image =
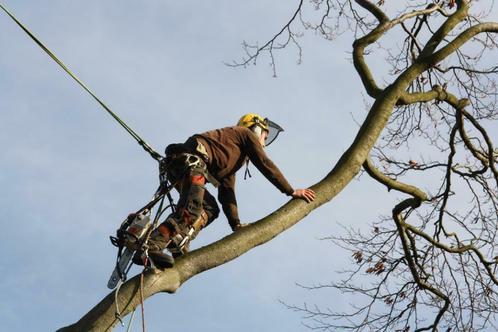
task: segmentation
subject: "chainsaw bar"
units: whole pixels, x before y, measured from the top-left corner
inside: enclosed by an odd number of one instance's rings
[[[125,281],[127,277],[127,273],[133,263],[131,261],[136,250],[131,250],[127,248],[125,249],[116,265],[116,266],[108,282],[107,287],[110,289],[114,289],[117,285],[120,280]]]

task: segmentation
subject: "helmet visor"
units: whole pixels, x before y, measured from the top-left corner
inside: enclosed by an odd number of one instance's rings
[[[268,135],[266,139],[265,140],[265,146],[267,146],[271,144],[278,136],[280,132],[284,131],[284,129],[280,126],[267,118],[264,120],[268,127]]]

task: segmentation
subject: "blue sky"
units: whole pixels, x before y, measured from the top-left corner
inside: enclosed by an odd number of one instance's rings
[[[296,8],[283,2],[192,1],[188,2],[92,0],[2,1],[116,112],[150,144],[161,152],[168,143],[184,141],[191,134],[234,124],[243,113],[256,112],[273,119],[286,130],[267,151],[294,187],[306,187],[322,179],[353,140],[359,120],[365,115],[363,90],[349,59],[352,39],[347,34],[332,43],[310,33],[302,38],[303,63],[297,66],[297,52],[291,49],[277,55],[278,78],[273,78],[268,58],[260,58],[258,66],[233,69],[222,64],[242,57],[241,41],[264,41],[279,29]],[[51,331],[76,321],[108,293],[106,284],[113,267],[116,252],[108,240],[125,216],[148,201],[157,186],[157,165],[93,100],[49,59],[7,16],[2,14],[0,20],[0,139],[2,145],[0,182],[3,237],[0,260],[0,320],[5,331]],[[299,314],[286,310],[279,300],[292,304],[317,303],[340,311],[350,302],[347,297],[328,291],[311,293],[294,285],[326,283],[339,278],[336,271],[348,266],[348,255],[332,244],[317,239],[342,232],[338,223],[362,228],[382,213],[387,213],[393,197],[368,179],[354,180],[335,200],[315,211],[299,224],[268,243],[251,251],[234,261],[200,275],[187,282],[173,295],[158,294],[145,303],[149,331],[169,330],[210,331],[306,331]],[[245,182],[239,174],[237,190],[242,222],[252,222],[268,214],[286,202],[287,198],[264,179],[253,167],[253,177]],[[195,239],[194,248],[216,240],[231,232],[225,219],[221,217]]]

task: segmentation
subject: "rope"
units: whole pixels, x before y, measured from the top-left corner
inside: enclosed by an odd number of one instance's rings
[[[121,119],[100,99],[96,95],[74,74],[73,74],[65,64],[35,36],[10,12],[0,3],[0,7],[22,30],[47,54],[70,76],[85,90],[123,127],[142,147],[143,149],[151,155],[151,157],[158,161],[163,157],[157,152],[147,143]]]
[[[126,332],[130,332],[131,330],[132,324],[134,319],[135,311],[135,309],[132,313],[130,320],[128,324],[128,326]]]
[[[142,328],[143,332],[145,332],[146,331],[145,326],[145,313],[144,306],[143,287],[143,280],[145,269],[145,267],[140,276],[140,290],[141,306],[142,324]],[[144,266],[145,266],[147,258],[145,258]]]
[[[115,306],[116,308],[115,313],[115,317],[120,323],[124,328],[124,323],[121,317],[121,313],[119,309],[118,296],[119,291],[123,283],[122,279],[120,279],[117,286],[115,290]]]
[[[144,272],[146,271],[146,267],[144,269],[140,275],[140,296],[141,308],[142,324],[142,328],[143,332],[146,332],[145,325],[145,318],[144,303],[143,288],[143,284]],[[123,327],[125,326],[123,320],[122,320],[118,305],[118,293],[122,284],[122,281],[120,280],[117,287],[115,291],[115,307],[116,305],[115,317],[120,323]],[[130,331],[132,323],[134,318],[135,310],[132,313],[129,323],[128,322],[127,332]],[[146,256],[144,263],[144,267],[145,266],[147,258]]]

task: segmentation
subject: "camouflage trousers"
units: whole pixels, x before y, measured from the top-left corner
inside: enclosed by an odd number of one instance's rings
[[[149,250],[160,251],[167,247],[175,255],[179,255],[187,251],[189,242],[196,237],[199,231],[218,217],[220,210],[214,197],[205,188],[207,173],[207,168],[205,163],[199,156],[188,153],[183,153],[171,159],[167,167],[168,179],[174,184],[176,189],[180,195],[175,212],[168,216],[164,222],[152,233],[149,242]]]

